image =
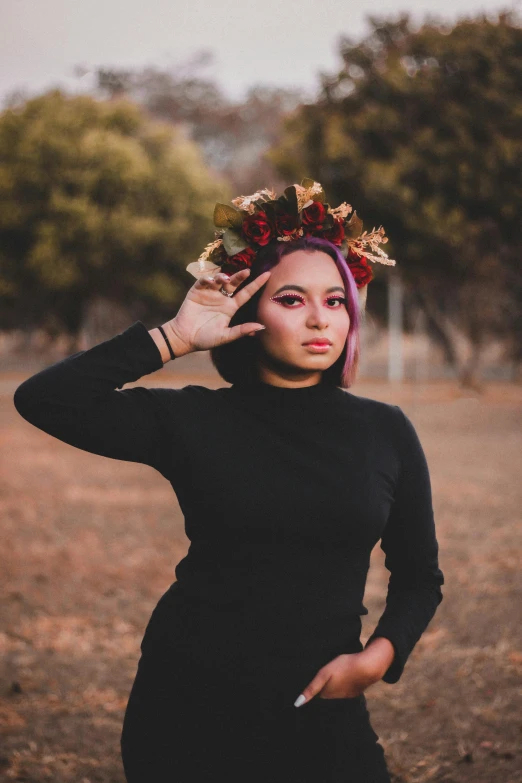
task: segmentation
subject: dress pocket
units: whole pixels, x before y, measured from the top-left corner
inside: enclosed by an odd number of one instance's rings
[[[350,698],[321,698],[315,697],[310,703],[316,702],[314,709],[319,730],[339,739],[356,739],[360,742],[373,744],[379,739],[371,724],[369,713],[366,704],[366,698],[363,693],[358,696]]]
[[[317,702],[318,709],[323,709],[327,710],[330,708],[333,710],[337,709],[352,710],[359,710],[363,715],[366,710],[366,700],[363,694],[361,694],[355,697],[350,697],[328,698],[317,695],[312,699],[310,703]]]

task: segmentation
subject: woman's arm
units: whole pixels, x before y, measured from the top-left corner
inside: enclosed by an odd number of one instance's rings
[[[377,637],[385,637],[392,643],[395,651],[394,659],[382,678],[386,683],[395,683],[400,679],[406,662],[415,645],[428,625],[443,597],[441,587],[444,583],[444,576],[438,564],[438,544],[436,536],[429,471],[425,455],[413,424],[398,406],[393,406],[398,412],[400,432],[399,439],[401,466],[393,505],[380,544],[385,554],[385,566],[390,571],[390,575],[385,609],[378,622],[377,626],[365,646],[366,650]]]
[[[14,404],[19,414],[36,427],[66,443],[86,451],[111,458],[148,464],[163,472],[165,468],[165,454],[168,436],[168,402],[172,403],[173,396],[182,394],[182,390],[138,387],[120,390],[124,384],[134,381],[163,367],[165,358],[160,349],[159,338],[164,341],[158,329],[154,329],[160,336],[156,339],[139,320],[123,332],[87,350],[76,353],[46,368],[24,381],[15,391]]]
[[[121,333],[85,351],[81,351],[58,362],[27,379],[15,391],[14,404],[20,415],[36,427],[69,444],[93,453],[117,459],[150,464],[166,476],[172,467],[174,433],[172,425],[173,411],[179,417],[190,389],[134,388],[121,390],[123,385],[136,380],[161,368],[169,356],[158,328],[148,331],[140,320]],[[199,350],[205,350],[243,337],[264,326],[253,322],[228,326],[234,314],[268,279],[270,271],[264,272],[231,297],[223,296],[219,289],[227,285],[231,293],[247,279],[250,269],[243,269],[230,276],[220,273],[199,277],[189,290],[175,318],[163,325],[176,356]],[[176,448],[176,459],[183,465],[183,454]]]

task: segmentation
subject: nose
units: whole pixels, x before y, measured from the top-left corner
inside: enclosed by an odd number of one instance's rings
[[[329,321],[326,313],[322,304],[312,305],[307,321],[307,326],[312,328],[316,328],[325,329],[328,325]]]

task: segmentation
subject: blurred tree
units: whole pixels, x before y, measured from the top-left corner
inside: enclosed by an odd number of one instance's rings
[[[57,90],[7,109],[0,116],[0,327],[39,325],[54,335],[64,329],[76,334],[91,300],[99,296],[118,304],[133,304],[135,314],[171,317],[193,281],[184,268],[213,236],[212,214],[215,201],[231,197],[223,181],[207,168],[196,145],[175,128],[151,120],[142,109],[125,100],[101,101],[85,96],[68,98]]]
[[[243,100],[236,102],[229,100],[212,77],[206,77],[201,70],[213,63],[213,55],[206,50],[196,54],[191,60],[168,71],[152,68],[142,70],[98,69],[97,74],[98,85],[102,95],[111,97],[125,95],[142,105],[155,117],[176,124],[182,124],[191,138],[198,143],[208,164],[225,176],[235,194],[252,192],[263,186],[279,188],[285,186],[265,154],[278,141],[284,119],[298,107],[304,98],[301,90],[258,85],[250,87]]]
[[[522,360],[522,328],[520,309],[522,303],[520,214],[522,205],[522,28],[511,13],[502,13],[494,20],[484,17],[462,20],[451,29],[431,21],[414,31],[407,14],[393,20],[370,17],[371,33],[360,43],[344,38],[341,44],[343,67],[335,76],[323,76],[320,99],[305,105],[287,121],[283,141],[269,155],[282,177],[313,176],[326,186],[331,202],[352,201],[366,221],[377,215],[391,239],[386,251],[399,260],[397,270],[407,283],[411,302],[423,305],[431,331],[465,384],[475,384],[482,348],[492,334],[502,338],[516,360]],[[463,335],[467,338],[466,360],[456,346]],[[376,268],[376,283],[384,277],[383,269]]]

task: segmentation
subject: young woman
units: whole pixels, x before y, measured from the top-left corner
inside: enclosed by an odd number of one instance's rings
[[[326,239],[296,236],[291,242],[266,242],[249,267],[228,275],[223,272],[200,275],[172,320],[150,331],[139,321],[114,337],[46,368],[20,385],[13,399],[20,414],[32,424],[65,442],[94,454],[153,465],[172,485],[184,515],[190,549],[176,568],[176,580],[157,603],[146,629],[122,731],[122,757],[128,783],[316,783],[385,783],[391,780],[378,736],[371,726],[364,691],[376,681],[398,682],[408,657],[442,600],[443,575],[439,567],[428,467],[414,427],[399,407],[349,393],[358,360],[359,302],[355,280],[339,247]],[[214,389],[194,384],[179,388],[121,387],[161,368],[174,357],[209,349],[216,367],[230,386]],[[365,647],[360,642],[362,603],[371,550],[380,540],[390,574],[386,608]]]

